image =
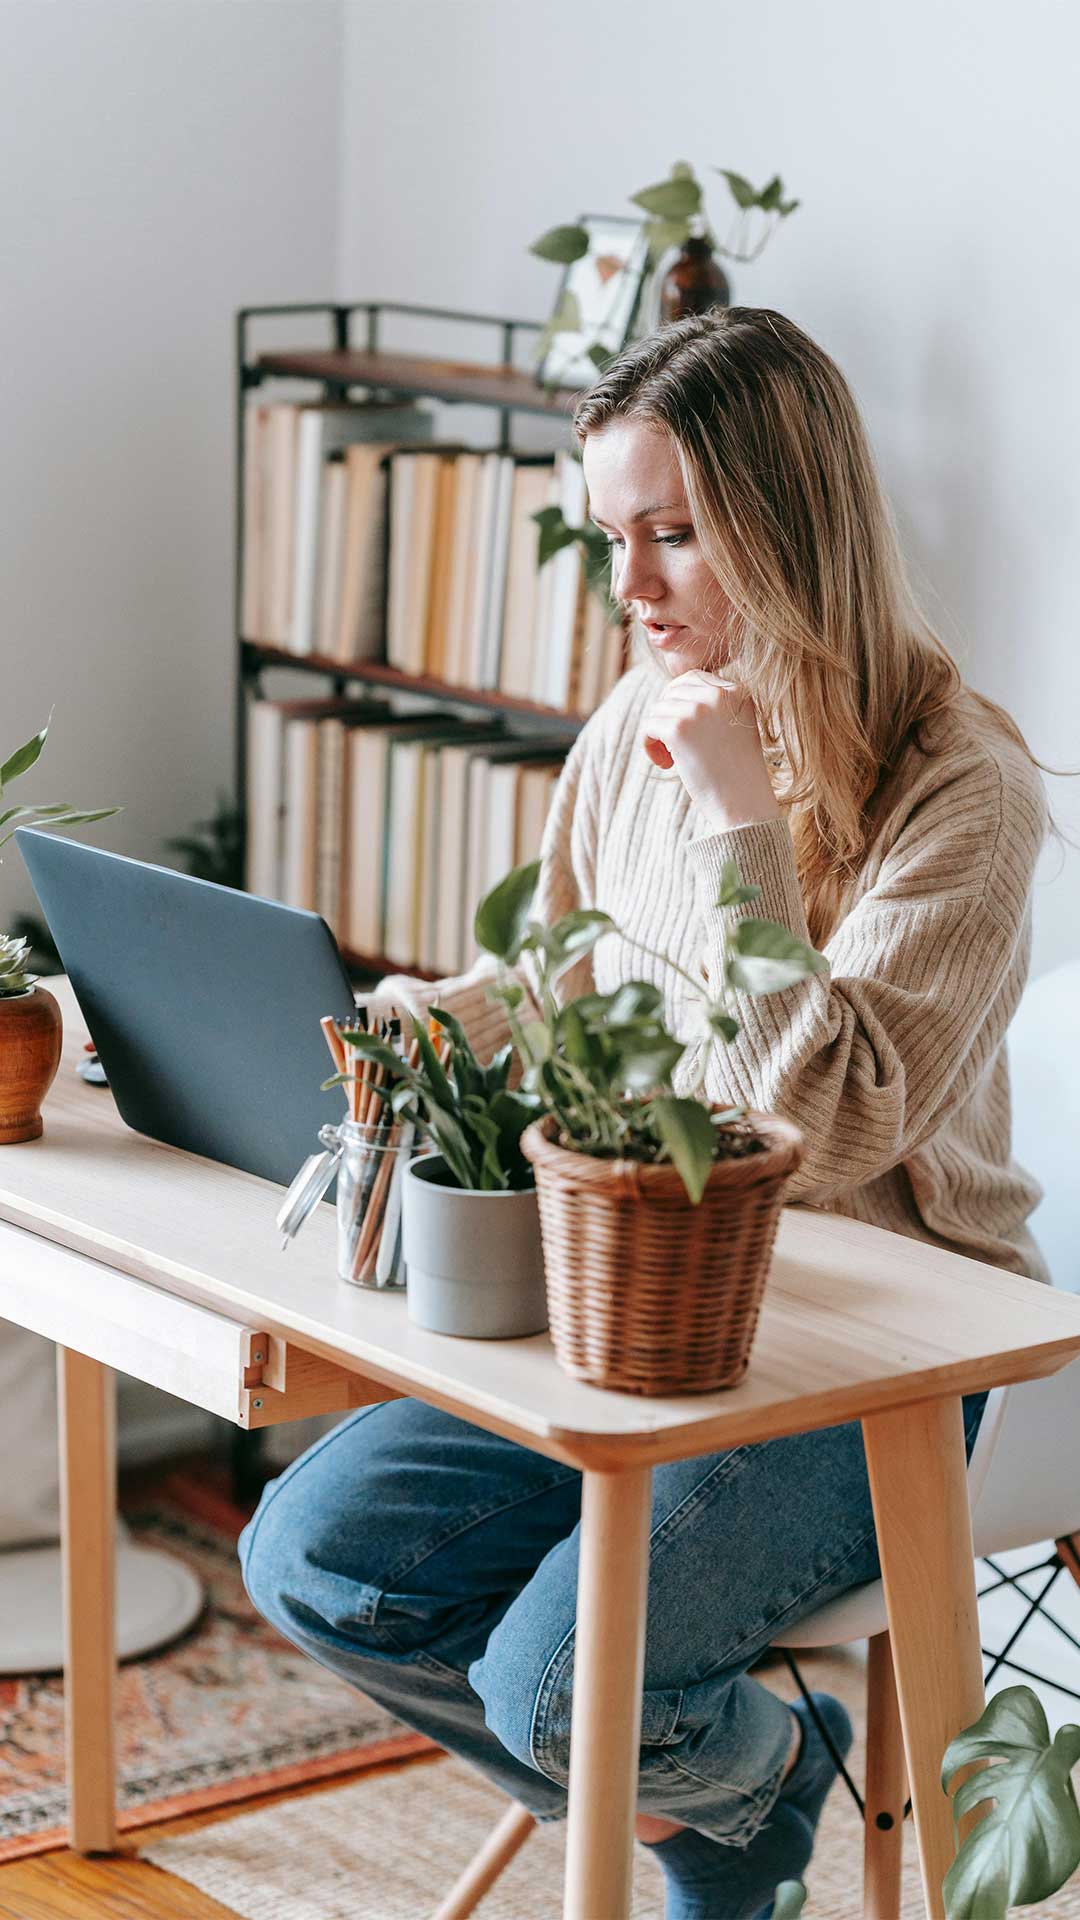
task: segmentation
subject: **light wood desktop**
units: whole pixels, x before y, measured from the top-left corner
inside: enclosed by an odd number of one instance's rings
[[[336,1280],[334,1214],[324,1205],[285,1253],[274,1222],[281,1191],[265,1181],[136,1136],[118,1118],[110,1095],[75,1076],[86,1032],[67,982],[49,982],[64,1008],[65,1051],[40,1140],[0,1149],[0,1314],[59,1343],[72,1846],[83,1852],[108,1851],[116,1844],[112,1602],[115,1460],[110,1368],[118,1368],[249,1428],[409,1393],[583,1470],[584,1486],[565,1904],[568,1920],[622,1920],[628,1914],[640,1718],[651,1467],[662,1462],[859,1418],[865,1436],[928,1916],[943,1916],[940,1883],[954,1852],[952,1815],[938,1776],[946,1742],[984,1706],[960,1400],[963,1393],[1054,1373],[1080,1352],[1080,1299],[860,1223],[797,1208],[785,1211],[747,1380],[732,1392],[654,1401],[590,1389],[560,1372],[546,1336],[509,1342],[459,1341],[415,1328],[399,1295],[361,1291]],[[253,1048],[251,1096],[259,1099],[258,1056]]]

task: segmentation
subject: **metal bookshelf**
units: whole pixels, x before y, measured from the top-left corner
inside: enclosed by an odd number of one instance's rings
[[[274,380],[311,382],[328,402],[346,402],[358,390],[377,400],[427,398],[443,403],[491,408],[498,416],[497,450],[513,451],[513,422],[520,413],[567,423],[578,390],[546,388],[514,362],[522,336],[542,331],[538,322],[422,305],[379,301],[348,304],[312,303],[244,307],[236,317],[236,493],[234,614],[237,656],[235,722],[236,788],[239,808],[246,813],[247,789],[246,743],[248,701],[267,676],[285,669],[328,681],[328,695],[342,696],[363,683],[443,708],[479,709],[511,721],[529,719],[535,731],[550,732],[554,748],[569,746],[584,717],[485,689],[452,685],[427,677],[412,677],[382,662],[346,663],[318,654],[296,654],[242,631],[242,604],[245,551],[245,413],[249,392]],[[399,317],[480,328],[497,337],[499,360],[495,365],[430,358],[384,346],[386,320]],[[254,323],[285,317],[325,323],[330,346],[264,351],[252,350]],[[347,964],[362,976],[393,969],[394,956],[355,954],[343,948]]]

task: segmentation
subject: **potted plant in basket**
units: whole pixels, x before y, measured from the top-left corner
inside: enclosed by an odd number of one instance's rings
[[[467,1337],[505,1338],[541,1332],[548,1324],[534,1174],[520,1147],[521,1134],[541,1109],[536,1097],[509,1089],[513,1049],[508,1043],[486,1067],[478,1062],[459,1021],[449,1013],[432,1007],[429,1018],[448,1035],[449,1051],[445,1066],[421,1023],[414,1028],[415,1065],[400,1056],[387,1042],[365,1031],[344,1030],[340,1038],[381,1071],[380,1098],[396,1119],[427,1133],[436,1151],[408,1162],[403,1175],[401,1223],[410,1317],[430,1330]],[[332,1076],[327,1087],[351,1077]]]
[[[539,863],[514,870],[480,905],[474,925],[479,943],[499,961],[493,995],[505,1005],[515,1045],[524,1063],[523,1089],[537,1098],[544,1113],[522,1136],[522,1151],[535,1165],[552,1337],[565,1370],[590,1383],[640,1393],[703,1391],[734,1385],[745,1374],[784,1190],[801,1157],[801,1134],[783,1117],[705,1103],[701,1096],[711,1048],[738,1035],[734,993],[771,994],[827,967],[824,957],[778,924],[748,916],[729,923],[723,973],[711,992],[669,957],[641,948],[679,973],[699,1003],[705,1040],[695,1084],[686,1097],[675,1096],[670,1077],[687,1048],[664,1027],[659,989],[635,979],[607,994],[589,993],[559,1005],[554,991],[560,977],[617,927],[602,910],[576,909],[548,928],[530,918]],[[734,909],[758,899],[761,888],[746,884],[733,860],[723,870],[718,909]],[[527,1009],[525,986],[508,972],[527,953],[536,967],[538,1019]]]
[[[28,940],[0,935],[0,1145],[39,1138],[44,1128],[39,1108],[59,1066],[63,1025],[58,1003],[27,968]],[[64,826],[102,819],[118,811],[115,807],[81,812],[67,803],[2,807],[6,790],[37,761],[47,739],[48,724],[0,765],[0,848],[8,842],[19,825]]]

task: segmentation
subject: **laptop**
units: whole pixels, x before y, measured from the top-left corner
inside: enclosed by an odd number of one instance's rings
[[[333,935],[322,917],[32,828],[18,828],[15,837],[122,1117],[133,1130],[287,1186],[309,1154],[317,1150],[319,1126],[341,1119],[342,1095],[319,1091],[333,1070],[319,1022],[326,1013],[348,1021],[355,1012],[354,992]]]

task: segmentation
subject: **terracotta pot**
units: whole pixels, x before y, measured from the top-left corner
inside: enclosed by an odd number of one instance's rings
[[[0,997],[0,1145],[35,1139],[43,1133],[40,1106],[56,1074],[61,1057],[62,1023],[60,1008],[51,994],[39,985],[20,995]]]
[[[785,1189],[803,1154],[800,1130],[778,1116],[751,1111],[746,1115],[764,1150],[713,1164],[699,1205],[692,1204],[674,1165],[594,1158],[558,1145],[555,1121],[550,1115],[526,1129],[520,1145],[535,1169],[552,1340],[558,1362],[573,1377],[596,1386],[649,1396],[712,1391],[736,1386],[746,1373]]]

